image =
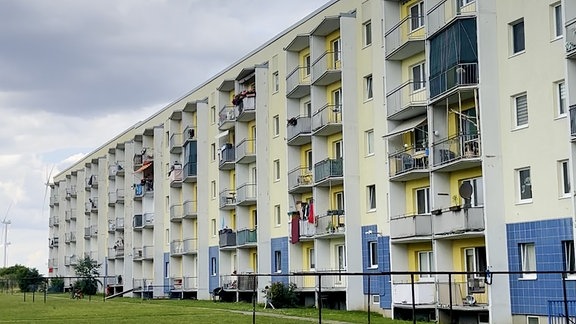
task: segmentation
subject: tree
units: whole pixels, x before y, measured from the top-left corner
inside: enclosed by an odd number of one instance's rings
[[[94,260],[89,257],[91,256],[85,256],[84,258],[79,260],[77,264],[73,266],[74,269],[77,276],[82,277],[74,283],[74,289],[79,289],[83,294],[88,295],[95,295],[98,288],[98,284],[102,283],[96,278],[100,275],[99,270],[100,265]]]
[[[269,296],[273,304],[277,308],[285,308],[296,307],[299,298],[297,292],[295,291],[296,287],[295,283],[291,283],[287,285],[281,282],[275,282],[270,285],[269,291]]]
[[[13,280],[18,282],[19,289],[23,292],[28,292],[35,291],[38,287],[44,280],[43,276],[39,273],[37,269],[33,268],[29,268],[25,266],[17,264],[13,266],[5,268],[0,268],[0,278],[8,280]]]

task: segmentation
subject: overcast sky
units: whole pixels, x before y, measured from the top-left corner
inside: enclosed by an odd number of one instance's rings
[[[49,207],[44,199],[46,178],[52,169],[52,176],[124,130],[175,100],[324,4],[329,0],[299,0],[281,1],[259,0],[111,0],[84,1],[71,0],[0,0],[0,221],[9,220],[7,265],[21,264],[35,268],[47,275]],[[0,267],[4,265],[4,249],[2,245]],[[4,242],[4,229],[2,225],[0,244]]]

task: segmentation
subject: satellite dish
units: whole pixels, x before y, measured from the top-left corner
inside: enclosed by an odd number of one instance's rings
[[[471,295],[467,295],[465,299],[465,303],[470,306],[475,305],[476,303],[475,297]]]
[[[469,181],[465,181],[460,185],[459,192],[460,196],[465,199],[470,199],[472,195],[473,191],[472,185],[471,185]]]

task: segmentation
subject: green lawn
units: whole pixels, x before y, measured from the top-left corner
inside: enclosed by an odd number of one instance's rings
[[[32,323],[42,322],[65,323],[151,323],[155,324],[166,323],[219,323],[223,324],[252,323],[252,305],[245,303],[226,303],[207,301],[177,300],[144,300],[129,298],[118,298],[106,301],[102,301],[102,296],[94,297],[90,300],[86,297],[82,300],[71,300],[68,294],[49,294],[45,304],[42,294],[36,294],[34,303],[31,294],[27,294],[25,302],[22,294],[18,293],[12,294],[0,293],[0,323]],[[256,323],[272,323],[276,324],[293,323],[312,323],[318,321],[318,310],[313,308],[301,309],[264,310],[262,305],[257,305]],[[323,309],[322,314],[323,323],[334,321],[350,323],[367,323],[367,312],[348,312]],[[371,318],[371,323],[385,324],[399,324],[408,322],[387,319],[378,314],[372,313]]]

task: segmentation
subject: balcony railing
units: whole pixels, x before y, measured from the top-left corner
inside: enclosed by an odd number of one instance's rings
[[[76,255],[71,255],[69,256],[65,256],[65,265],[70,265],[70,266],[78,264],[77,263],[77,259]]]
[[[196,180],[197,174],[197,162],[193,161],[195,162],[187,162],[184,166],[184,181],[187,182],[191,182]]]
[[[408,16],[390,29],[385,35],[386,55],[388,59],[402,60],[424,50],[425,31],[424,24],[424,16]]]
[[[143,215],[144,225],[143,223],[144,228],[152,228],[154,225],[154,213],[148,212],[149,213],[144,213]]]
[[[236,189],[236,204],[239,205],[248,205],[255,204],[257,199],[257,185],[255,184],[249,183],[245,183]]]
[[[77,212],[75,208],[72,208],[72,209],[65,211],[65,221],[77,220]]]
[[[236,119],[236,111],[235,106],[223,106],[219,112],[219,129],[224,130],[232,128],[234,126]]]
[[[199,289],[198,288],[198,278],[196,277],[184,277],[183,280],[183,290],[187,291],[191,291]]]
[[[311,141],[310,137],[312,132],[312,121],[311,117],[307,116],[297,116],[289,119],[287,123],[287,143],[290,145],[302,145],[307,143]]]
[[[453,1],[443,0],[435,6],[430,9],[427,14],[428,16],[428,27],[427,25],[428,37],[429,37],[441,29],[450,22],[457,17],[463,15],[472,15],[476,13],[476,1],[467,4],[463,6],[459,6],[459,1]]]
[[[302,98],[310,93],[310,67],[302,66],[298,66],[291,72],[290,72],[286,78],[287,96],[289,98]]]
[[[116,203],[124,203],[125,195],[125,189],[123,188],[119,188],[117,189],[116,190]]]
[[[432,220],[430,214],[415,214],[411,215],[405,215],[394,217],[390,219],[390,228],[391,238],[395,239],[402,238],[414,237],[423,236],[430,236],[432,233]]]
[[[183,217],[186,218],[195,218],[197,215],[197,205],[196,201],[192,201],[188,200],[189,201],[184,201],[183,206]]]
[[[326,159],[319,162],[314,165],[314,181],[317,183],[330,178],[339,178],[343,176],[343,159]]]
[[[72,198],[76,198],[77,196],[77,189],[76,185],[72,185],[68,188],[66,188],[66,197],[67,199]]]
[[[316,231],[316,235],[337,234],[343,234],[345,230],[345,216],[343,210],[329,210],[326,214],[318,216],[316,220],[317,227]]]
[[[121,247],[115,247],[109,248],[109,257],[112,256],[115,258],[120,259],[122,259],[124,256],[124,248],[123,246]]]
[[[88,191],[92,189],[90,188],[98,188],[98,176],[94,175],[90,175],[85,178],[85,189]]]
[[[436,305],[436,283],[433,281],[419,281],[414,283],[414,305]],[[404,305],[412,305],[412,284],[409,282],[393,282],[392,287],[393,285],[393,304]]]
[[[406,116],[401,116],[403,120],[414,115],[422,113],[426,111],[427,97],[425,87],[425,81],[417,81],[409,80],[393,90],[386,95],[387,111],[388,118],[395,115],[404,115]],[[400,114],[402,112],[409,107],[410,112],[406,111],[406,113]]]
[[[288,174],[288,186],[290,192],[309,191],[314,184],[312,170],[308,169],[308,167],[302,166],[291,170]]]
[[[426,154],[426,150],[416,151],[415,152],[413,148],[409,148],[389,155],[389,168],[390,176],[393,177],[412,171],[427,171],[429,166],[428,161],[428,155]]]
[[[58,247],[59,245],[59,237],[57,236],[53,236],[55,237],[49,238],[49,246],[52,247]]]
[[[473,134],[462,134],[445,139],[432,144],[433,156],[433,165],[435,167],[459,160],[464,159],[468,159],[479,158],[481,155],[481,141],[480,134],[477,133]]]
[[[237,241],[237,245],[240,246],[252,246],[256,245],[257,241],[257,230],[255,229],[242,229],[237,231],[236,239]]]
[[[183,168],[182,164],[178,163],[174,163],[171,167],[169,172],[169,176],[170,186],[173,187],[181,187],[183,179]]]
[[[69,244],[70,243],[76,242],[76,233],[74,232],[69,232],[65,233],[65,243]]]
[[[458,87],[477,85],[479,80],[478,75],[478,68],[477,63],[466,63],[464,64],[458,64],[445,70],[437,75],[430,77],[430,95],[432,99],[434,99],[449,91]]]
[[[566,44],[565,45],[566,50],[567,58],[572,59],[576,59],[576,20],[574,20],[566,25],[566,31],[564,35]]]
[[[59,217],[57,216],[51,216],[49,219],[49,227],[59,226]]]
[[[255,116],[256,108],[256,98],[255,94],[251,95],[248,95],[241,100],[240,104],[236,106],[238,112],[235,120],[244,122],[254,120]]]
[[[143,259],[149,260],[154,258],[154,246],[143,246],[142,251],[143,249]]]
[[[230,143],[226,143],[219,151],[219,168],[222,170],[228,170],[234,168],[235,158],[236,154],[235,153],[235,147]]]
[[[222,209],[231,209],[235,208],[236,204],[236,192],[233,190],[226,189],[219,193],[219,200],[220,202],[219,207]]]
[[[315,134],[325,136],[333,134],[341,131],[342,115],[342,105],[326,104],[313,114],[312,119],[312,129]]]
[[[48,267],[51,268],[57,268],[58,266],[58,259],[54,258],[48,260]]]
[[[149,278],[136,278],[138,279],[133,279],[133,286],[135,291],[142,292],[148,292],[153,290],[153,279]]]
[[[133,260],[142,260],[144,255],[143,248],[139,247],[135,247],[134,249],[133,247]]]
[[[571,137],[576,138],[576,105],[572,105],[569,107],[570,119],[570,127]]]
[[[115,232],[116,230],[116,224],[115,219],[110,219],[112,220],[108,220],[108,232],[111,233]]]
[[[184,143],[195,140],[197,139],[196,134],[196,127],[194,126],[187,126],[184,130],[183,135],[183,139]]]
[[[178,154],[182,152],[183,138],[183,134],[181,133],[172,133],[169,140],[169,149],[171,153],[173,153]]]
[[[197,239],[195,238],[189,238],[191,239],[187,239],[183,240],[183,253],[188,254],[194,254],[198,252],[198,248]]]
[[[297,242],[303,240],[308,240],[313,239],[317,232],[316,221],[311,222],[307,219],[302,219],[294,217],[291,217],[288,228],[290,232],[289,235],[291,242]],[[294,240],[294,235],[298,235],[298,240]]]
[[[123,231],[124,229],[124,217],[117,217],[115,220],[116,226],[116,230],[119,231]]]
[[[433,227],[434,234],[454,234],[466,232],[477,232],[485,229],[484,216],[484,207],[479,207],[461,208],[457,207],[446,210],[442,210],[441,213],[433,212],[434,215],[432,219],[433,223]]]
[[[312,84],[319,85],[327,85],[335,82],[341,79],[341,63],[340,59],[341,55],[341,52],[326,51],[312,63],[312,75],[313,77]]]
[[[236,232],[235,232],[231,229],[223,229],[219,231],[219,246],[220,248],[227,247],[235,247],[236,245]]]
[[[182,220],[183,216],[183,205],[181,204],[178,204],[170,206],[170,221],[175,222],[179,222]]]
[[[321,280],[321,285],[323,290],[338,290],[343,289],[347,287],[347,275],[341,275],[335,274],[337,275],[322,275]],[[331,273],[346,272],[346,269],[327,269],[323,270],[318,270],[315,272],[319,273],[326,272]]]
[[[449,284],[448,282],[440,282],[437,284],[438,294],[438,303],[439,307],[446,308],[450,307],[452,301],[452,306],[463,306],[470,307],[466,302],[466,296],[471,295],[474,297],[475,301],[474,307],[479,308],[482,306],[488,306],[488,300],[487,289],[477,289],[477,287],[470,287],[469,282],[453,282]],[[484,278],[478,278],[478,284],[484,287]],[[471,281],[475,280],[471,277]],[[451,292],[452,296],[449,296]]]
[[[243,139],[236,147],[235,154],[236,152],[236,162],[245,164],[252,163],[256,160],[256,139]]]

